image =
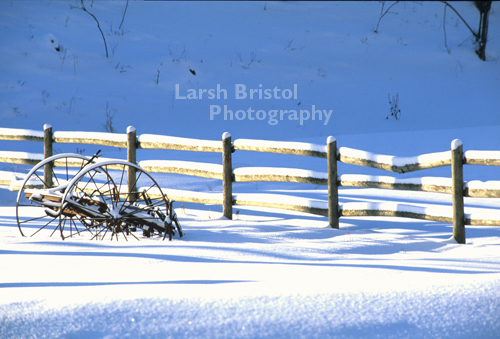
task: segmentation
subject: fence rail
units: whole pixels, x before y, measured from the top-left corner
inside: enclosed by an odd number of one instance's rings
[[[454,140],[450,151],[425,154],[414,157],[400,157],[376,154],[344,147],[337,148],[335,138],[329,137],[325,146],[307,143],[238,139],[232,142],[230,133],[224,133],[222,141],[204,140],[147,134],[137,135],[133,127],[127,128],[127,134],[89,132],[52,132],[51,125],[44,125],[44,131],[20,129],[0,128],[0,140],[35,141],[44,142],[44,154],[7,151],[0,151],[0,162],[33,165],[52,155],[52,143],[75,143],[127,148],[127,160],[136,163],[148,172],[181,174],[223,180],[223,193],[204,193],[176,190],[165,190],[169,197],[178,201],[222,205],[224,214],[227,218],[232,219],[232,205],[239,205],[268,207],[298,211],[328,216],[331,227],[339,228],[338,219],[342,216],[388,216],[412,218],[453,223],[454,237],[460,243],[465,243],[465,225],[479,225],[500,226],[500,211],[487,211],[481,215],[464,213],[463,197],[500,198],[500,181],[463,181],[463,165],[477,165],[500,166],[500,151],[464,151],[460,140]],[[421,207],[414,205],[395,203],[338,203],[338,187],[362,187],[430,192],[451,194],[453,202],[450,207]],[[264,167],[250,167],[232,168],[231,154],[239,150],[309,156],[327,159],[327,173],[300,169]],[[293,197],[274,194],[232,194],[232,182],[254,182],[259,181],[294,182],[328,186],[328,201]],[[376,176],[347,174],[337,175],[337,161],[349,164],[380,169],[398,173],[403,173],[444,166],[452,166],[451,178],[427,177],[404,179],[387,176]],[[186,161],[154,160],[136,161],[136,149],[159,149],[222,153],[222,164],[216,164]],[[55,162],[52,166],[68,165]],[[3,177],[1,183],[9,182]]]

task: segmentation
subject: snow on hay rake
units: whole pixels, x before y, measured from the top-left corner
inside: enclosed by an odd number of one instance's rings
[[[90,233],[92,239],[104,239],[108,235],[112,239],[121,235],[126,239],[130,236],[139,239],[134,233],[141,229],[144,237],[159,235],[165,239],[167,233],[170,241],[177,230],[179,237],[183,236],[182,229],[172,206],[174,200],[169,200],[154,179],[138,165],[122,160],[114,160],[96,161],[100,151],[90,158],[79,154],[61,154],[50,157],[37,164],[26,176],[19,191],[16,204],[16,214],[18,226],[22,236],[32,236],[41,232],[51,236],[58,231],[63,239],[78,236],[85,232]],[[128,171],[136,172],[135,181],[131,186],[127,184]],[[135,188],[129,192],[128,186]]]

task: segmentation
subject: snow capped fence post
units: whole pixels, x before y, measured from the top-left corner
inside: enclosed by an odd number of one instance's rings
[[[328,211],[329,223],[332,228],[339,229],[339,220],[338,197],[338,189],[337,166],[337,150],[336,139],[330,135],[327,139],[327,151],[328,173]]]
[[[223,169],[223,214],[228,219],[232,220],[232,207],[233,203],[232,192],[232,155],[232,146],[231,137],[230,133],[226,132],[222,134],[223,146],[223,157],[222,161]]]
[[[451,144],[452,172],[452,194],[453,216],[453,236],[459,244],[466,244],[465,231],[464,204],[464,200],[463,198],[464,194],[463,171],[463,147],[462,142],[458,139],[454,139]]]
[[[137,144],[136,129],[132,126],[127,127],[127,161],[136,164],[136,150]],[[127,176],[128,192],[136,192],[136,169],[129,166],[128,169]],[[130,201],[133,202],[137,200],[137,193],[130,193]]]
[[[52,126],[49,124],[44,124],[44,159],[51,157],[53,154],[53,141]],[[53,185],[52,179],[53,163],[49,161],[44,167],[44,184],[45,188],[51,188]]]

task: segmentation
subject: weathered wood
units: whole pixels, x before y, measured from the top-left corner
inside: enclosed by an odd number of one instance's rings
[[[10,186],[13,180],[13,178],[11,177],[7,178],[3,177],[0,177],[0,185],[5,186]],[[19,190],[19,188],[18,189],[14,189],[15,191]],[[8,188],[11,190],[13,189]]]
[[[221,193],[215,193],[197,192],[181,190],[171,189],[161,188],[161,194],[170,200],[174,200],[178,202],[185,202],[205,204],[212,205],[223,205],[223,198]],[[155,189],[151,189],[148,193],[151,198],[156,199],[161,198],[160,193]]]
[[[223,205],[223,200],[214,198],[215,199],[210,199],[200,198],[193,196],[178,195],[174,194],[169,194],[168,197],[173,200],[177,202],[196,203],[200,204],[213,205]]]
[[[500,220],[485,219],[481,219],[465,217],[465,224],[471,226],[500,226]]]
[[[44,159],[50,158],[53,154],[53,141],[52,126],[48,124],[44,124]],[[53,162],[48,162],[44,167],[44,187],[49,188],[53,187],[53,180],[52,176],[53,170]]]
[[[179,161],[170,161],[166,160],[162,161],[146,161],[148,160],[139,162],[139,166],[148,172],[159,173],[170,173],[194,176],[216,179],[222,180],[223,178],[222,165],[218,165],[206,163],[193,163],[199,166],[201,165],[205,165],[205,169],[194,168],[189,165],[193,162]],[[210,168],[217,168],[221,168],[214,170]]]
[[[132,126],[127,127],[127,161],[131,163],[136,164],[136,148],[137,144],[136,129]],[[128,192],[137,192],[136,187],[136,180],[137,182],[136,173],[136,168],[128,166],[127,175],[127,182]],[[133,202],[137,201],[137,193],[130,193],[130,201]]]
[[[43,142],[44,140],[44,132],[37,131],[31,130],[18,129],[6,128],[0,128],[0,140],[28,141],[32,141]]]
[[[22,135],[10,135],[0,134],[0,140],[4,140],[21,141],[30,141],[43,142],[44,140],[44,138],[42,137],[27,135],[26,136]]]
[[[336,139],[330,136],[327,140],[327,156],[328,178],[328,211],[329,225],[333,228],[339,229],[339,217],[338,194],[338,186],[337,163],[337,146]]]
[[[233,175],[232,174],[232,149],[231,136],[229,133],[225,132],[222,137],[223,147],[222,161],[223,167],[223,215],[228,219],[232,220],[232,207],[233,203],[232,190]]]
[[[500,166],[500,159],[466,159],[466,160],[465,164],[470,165],[475,165],[494,166]]]
[[[311,145],[307,143],[293,142],[287,142],[267,141],[265,146],[257,143],[261,140],[237,139],[234,143],[234,150],[240,150],[253,151],[271,153],[287,154],[317,157],[322,158],[326,158],[327,156],[326,150],[318,150],[310,149]]]
[[[464,201],[463,198],[464,187],[463,178],[463,146],[461,140],[456,139],[451,143],[452,151],[451,149],[452,167],[452,183],[453,187],[452,194],[453,218],[453,236],[459,244],[465,244],[466,240],[465,235]]]
[[[108,133],[70,132],[52,132],[52,128],[46,124],[43,132],[19,129],[0,128],[0,140],[44,141],[44,157],[52,155],[52,142],[91,144],[127,148],[127,160],[136,164],[136,149],[167,149],[223,153],[223,171],[209,167],[181,166],[151,164],[143,167],[148,172],[175,173],[223,180],[223,194],[203,198],[196,194],[173,194],[173,198],[179,201],[223,205],[223,215],[232,219],[232,208],[233,204],[278,208],[327,216],[331,226],[339,216],[385,216],[404,217],[453,223],[455,240],[460,243],[465,243],[465,225],[475,225],[500,226],[500,221],[486,215],[474,218],[464,214],[463,197],[500,197],[500,190],[495,183],[490,189],[487,183],[464,187],[463,176],[463,164],[474,165],[500,166],[500,151],[469,151],[464,153],[461,143],[456,139],[452,144],[452,155],[449,157],[436,153],[407,158],[379,155],[359,151],[360,156],[351,156],[357,152],[352,149],[343,153],[342,148],[336,151],[336,144],[330,137],[326,147],[306,143],[262,141],[237,139],[232,147],[230,133],[224,134],[222,147],[213,141],[171,137],[143,135],[138,137],[135,131],[127,131],[127,135]],[[416,210],[366,209],[336,209],[338,216],[334,215],[335,198],[331,192],[340,186],[351,187],[366,187],[434,192],[453,194],[453,216],[449,217],[420,213]],[[274,181],[307,183],[321,185],[329,184],[329,195],[328,208],[302,206],[303,202],[296,203],[276,201],[259,201],[248,199],[234,199],[232,193],[232,181]],[[319,174],[289,175],[282,173],[240,173],[232,171],[231,154],[234,149],[318,157],[327,159],[329,167],[326,179]],[[341,180],[332,165],[337,161],[401,173],[443,166],[452,166],[452,186],[436,184],[377,180]],[[0,152],[0,162],[35,165],[43,159],[42,154],[30,154],[22,152]],[[81,167],[81,160],[69,161],[60,160],[46,165],[56,167],[64,166],[73,167]],[[108,168],[121,169],[122,165],[109,165]],[[48,174],[44,181],[50,184]],[[46,173],[53,173],[51,168]],[[132,188],[122,188],[128,190]]]
[[[447,166],[451,165],[451,159],[427,160],[423,160],[411,158],[398,157],[385,155],[370,154],[372,157],[384,159],[386,161],[374,160],[360,156],[359,157],[347,155],[354,152],[367,153],[361,151],[349,149],[345,147],[339,148],[339,156],[338,160],[344,163],[373,168],[381,169],[398,173],[406,173],[426,169]],[[440,153],[428,154],[421,155],[417,158],[432,158],[436,154],[440,155]],[[406,162],[405,164],[400,166],[393,163],[398,162]],[[411,163],[410,161],[416,161]]]
[[[328,201],[315,199],[311,199],[294,196],[279,194],[253,193],[242,193],[234,195],[234,204],[236,205],[253,206],[271,208],[282,209],[306,213],[310,213],[327,217],[328,215]]]
[[[327,179],[310,176],[303,176],[284,174],[262,173],[264,174],[239,174],[236,168],[234,174],[234,182],[288,182],[303,183],[319,185],[328,185]],[[308,170],[303,172],[309,172]]]
[[[349,175],[351,180],[346,180],[342,178],[346,176],[340,176],[339,186],[346,187],[378,188],[385,189],[404,190],[419,191],[439,193],[445,193],[452,194],[452,188],[451,186],[417,183],[413,183],[391,182],[380,180],[352,180],[355,175]],[[365,176],[360,175],[361,178]],[[388,177],[392,179],[394,178]]]
[[[399,217],[425,220],[441,222],[448,223],[452,223],[452,218],[447,217],[443,216],[429,215],[427,214],[408,211],[403,211],[387,209],[367,209],[359,210],[361,209],[356,209],[340,208],[340,214],[342,217],[355,216],[365,216],[369,217],[376,216]]]
[[[60,132],[56,131],[54,134],[54,143],[66,143],[89,144],[123,148],[127,148],[127,135],[123,134],[110,133],[98,132]]]
[[[223,149],[219,142],[208,140],[193,139],[189,138],[174,137],[158,135],[143,134],[138,137],[138,142],[137,149],[154,149],[177,150],[185,151],[206,152],[213,152],[222,153]]]
[[[18,164],[31,165],[33,166],[39,163],[42,159],[40,160],[24,158],[10,157],[6,157],[0,156],[0,163],[9,163]]]
[[[261,201],[240,199],[237,196],[234,202],[235,205],[260,207],[273,208],[294,211],[319,215],[327,217],[328,215],[328,209],[326,209],[315,207],[292,204],[281,203]]]
[[[437,161],[422,163],[407,164],[403,166],[399,166],[388,164],[378,162],[366,159],[361,159],[347,156],[340,154],[339,159],[343,163],[361,166],[374,168],[381,169],[388,171],[399,173],[401,174],[411,172],[438,167],[449,166],[450,162],[449,160]]]
[[[466,187],[464,190],[464,196],[466,197],[487,198],[500,198],[500,190],[488,189],[478,189],[470,188]]]
[[[500,181],[489,181],[483,182],[478,180],[474,180],[466,183],[464,190],[464,196],[469,197],[494,198],[500,198]]]
[[[476,151],[468,151],[464,152],[464,164],[471,165],[497,166],[500,166],[500,151]]]

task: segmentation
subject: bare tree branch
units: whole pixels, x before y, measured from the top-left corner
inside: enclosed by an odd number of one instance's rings
[[[122,20],[119,26],[119,28],[120,30],[123,24],[126,13],[128,6],[129,0],[127,0],[125,9],[123,15]]]
[[[447,6],[444,6],[443,23],[444,38],[444,42],[446,49],[448,53],[449,55],[450,53],[450,51],[447,45],[446,30],[445,26],[446,14],[446,10]]]
[[[378,32],[378,28],[381,20],[389,11],[392,7],[398,3],[400,1],[396,1],[382,14],[383,9],[385,4],[385,2],[382,3],[381,17],[380,15],[376,28],[374,32],[376,33]]]
[[[472,29],[463,18],[454,8],[454,7],[447,3],[449,2],[446,1],[440,1],[443,3],[448,7],[452,9],[462,21],[465,24],[472,34],[476,39],[477,42],[479,40],[479,36],[478,33],[474,32]]]
[[[70,8],[72,9],[77,8],[75,9],[79,9],[87,13],[96,21],[97,25],[98,28],[102,36],[104,42],[105,48],[106,58],[108,58],[108,50],[106,40],[103,32],[100,26],[100,24],[97,18],[91,13],[87,10],[84,4],[84,2],[85,1],[81,0],[81,7],[72,6],[70,3]]]

